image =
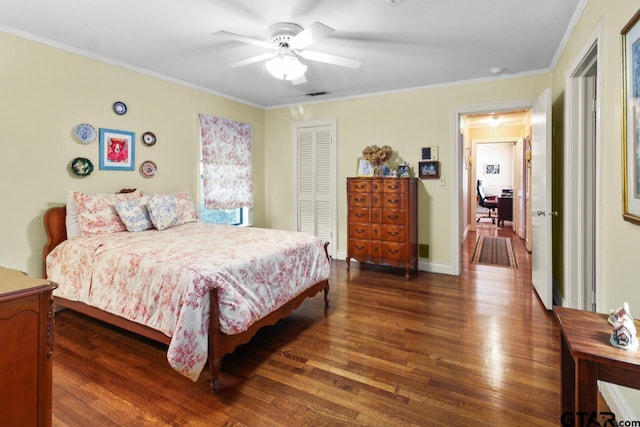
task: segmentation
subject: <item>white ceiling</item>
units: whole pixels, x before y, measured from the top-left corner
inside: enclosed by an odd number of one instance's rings
[[[465,81],[494,78],[489,70],[499,66],[505,70],[500,78],[545,71],[554,64],[556,53],[587,0],[405,0],[394,6],[387,0],[58,0],[0,0],[0,30],[12,33],[167,79],[184,83],[260,106],[267,107],[347,97]],[[212,33],[223,30],[267,41],[269,25],[283,21],[296,23],[305,28],[317,21],[334,28],[335,32],[312,45],[311,50],[362,60],[363,66],[357,70],[308,61],[307,83],[297,86],[269,75],[263,62],[232,69],[227,64],[266,52],[264,48],[216,37]],[[328,90],[328,95],[312,98],[305,94]]]

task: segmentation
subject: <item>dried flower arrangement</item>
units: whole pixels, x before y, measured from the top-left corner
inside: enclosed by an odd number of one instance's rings
[[[370,145],[365,148],[362,153],[365,160],[369,161],[373,166],[378,166],[383,163],[389,160],[391,156],[393,151],[391,147],[387,145],[380,147],[376,145]]]

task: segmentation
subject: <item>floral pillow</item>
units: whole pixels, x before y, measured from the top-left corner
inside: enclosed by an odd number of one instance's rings
[[[73,195],[77,209],[81,235],[84,237],[93,235],[111,233],[125,231],[126,228],[115,209],[114,205],[118,202],[141,198],[140,190],[136,190],[130,193],[106,194],[90,194],[79,192],[74,192]]]
[[[191,198],[188,192],[184,191],[173,194],[176,204],[177,213],[179,218],[179,224],[182,224],[190,222],[195,222],[199,220],[195,207],[194,203]]]
[[[120,218],[129,232],[138,232],[147,230],[153,228],[148,209],[147,202],[145,197],[115,203],[114,206]]]
[[[179,225],[179,219],[175,197],[171,194],[157,194],[147,196],[147,201],[150,218],[154,226],[160,231]]]

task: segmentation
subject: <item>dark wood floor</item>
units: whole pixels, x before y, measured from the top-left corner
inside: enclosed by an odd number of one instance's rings
[[[209,392],[207,370],[196,384],[172,371],[166,361],[164,347],[68,311],[57,314],[53,382],[53,421],[56,426],[114,425],[303,426],[370,425],[375,426],[478,425],[559,425],[560,409],[559,332],[551,316],[538,300],[531,286],[530,258],[521,240],[510,232],[482,225],[477,233],[512,236],[518,269],[468,265],[476,235],[472,232],[462,248],[463,271],[460,277],[420,272],[414,280],[406,281],[403,270],[353,265],[349,276],[344,261],[334,261],[331,281],[330,306],[326,314],[321,296],[308,300],[286,320],[259,332],[255,339],[224,359],[221,380],[224,387],[217,396]]]

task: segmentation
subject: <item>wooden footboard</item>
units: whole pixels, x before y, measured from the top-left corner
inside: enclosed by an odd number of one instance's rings
[[[325,308],[328,307],[328,300],[329,284],[327,279],[317,283],[289,301],[285,304],[250,326],[248,330],[238,334],[228,335],[221,332],[219,322],[219,309],[216,290],[210,291],[210,315],[208,341],[208,359],[211,376],[211,388],[214,393],[218,392],[220,387],[219,378],[222,359],[225,355],[233,352],[238,346],[249,342],[260,328],[266,326],[273,325],[299,307],[306,298],[315,296],[318,292],[323,291],[324,295]],[[171,338],[156,330],[80,302],[72,301],[58,297],[54,297],[56,306],[63,307],[79,312],[88,316],[167,345],[171,342]],[[48,241],[43,249],[43,276],[47,278],[46,265],[46,257],[55,247],[66,239],[66,208],[63,206],[51,208],[45,212],[44,219],[45,229]],[[329,259],[328,250],[328,243],[324,244],[325,254]]]
[[[211,374],[211,388],[214,393],[219,392],[219,376],[222,359],[225,355],[233,352],[238,346],[249,342],[257,332],[260,329],[265,326],[273,325],[283,318],[287,317],[293,310],[297,309],[306,298],[315,296],[320,290],[324,291],[325,310],[328,305],[328,299],[329,285],[328,280],[324,280],[309,288],[289,301],[284,305],[269,314],[252,325],[245,331],[239,334],[231,335],[223,334],[220,330],[218,319],[218,315],[217,292],[211,292],[211,307],[209,327],[209,353],[208,357]]]

